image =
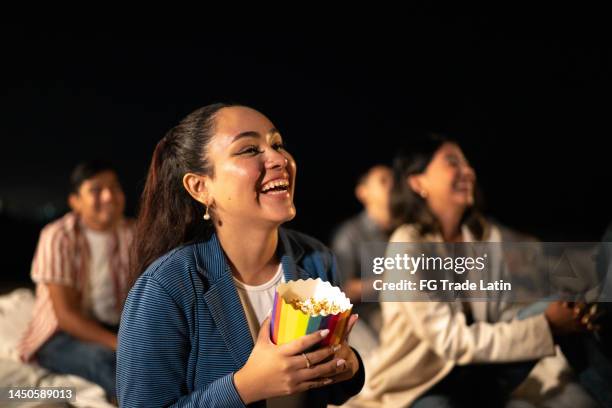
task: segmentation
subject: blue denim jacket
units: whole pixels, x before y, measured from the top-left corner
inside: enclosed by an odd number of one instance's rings
[[[254,346],[242,305],[234,285],[231,271],[217,237],[214,233],[209,240],[180,247],[159,258],[139,278],[129,293],[122,315],[118,339],[117,362],[117,393],[121,407],[244,407],[233,383],[233,374],[245,364]],[[283,267],[285,280],[320,278],[335,284],[337,280],[336,264],[332,253],[318,241],[303,234],[280,228],[278,253]],[[339,405],[360,391],[364,382],[363,365],[360,360],[360,370],[352,380],[308,391],[306,407],[324,407],[329,403]],[[252,405],[263,406],[263,401]]]

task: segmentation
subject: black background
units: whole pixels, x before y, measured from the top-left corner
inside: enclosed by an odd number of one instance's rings
[[[118,163],[128,200],[128,213],[133,216],[153,147],[166,131],[195,108],[217,101],[243,102],[265,113],[280,130],[298,165],[296,200],[298,215],[291,226],[327,241],[334,226],[360,210],[352,194],[355,178],[372,164],[390,162],[396,149],[424,130],[442,131],[459,140],[475,169],[486,200],[486,213],[504,224],[548,241],[597,241],[612,218],[608,189],[611,184],[609,139],[610,129],[611,53],[601,23],[586,21],[548,25],[541,35],[518,35],[521,23],[501,23],[490,18],[406,18],[401,25],[382,30],[363,27],[325,33],[321,31],[182,31],[171,35],[120,35],[108,29],[60,32],[14,26],[3,40],[2,55],[3,64],[1,105],[0,214],[5,265],[2,281],[23,283],[28,281],[29,266],[40,227],[66,210],[67,179],[70,171],[81,158],[107,157]]]

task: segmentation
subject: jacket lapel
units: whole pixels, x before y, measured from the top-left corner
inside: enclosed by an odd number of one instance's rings
[[[247,322],[246,317],[232,278],[230,269],[228,271],[228,277],[220,280],[213,284],[210,288],[204,295],[204,299],[209,309],[215,323],[226,345],[238,367],[244,366],[254,346],[251,333]]]
[[[241,368],[246,362],[254,345],[243,308],[232,278],[232,274],[216,235],[212,234],[211,238],[207,241],[198,243],[195,247],[198,271],[203,274],[211,286],[204,292],[204,300],[219,331],[237,367]]]

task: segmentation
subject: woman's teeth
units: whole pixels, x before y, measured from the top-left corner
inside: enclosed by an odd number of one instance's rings
[[[288,180],[273,180],[273,181],[266,183],[262,188],[262,193],[266,193],[283,192],[287,191],[289,184]]]

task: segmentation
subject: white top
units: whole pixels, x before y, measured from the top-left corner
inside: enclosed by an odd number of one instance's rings
[[[270,313],[273,306],[276,288],[284,279],[282,264],[279,264],[278,270],[270,280],[260,285],[254,286],[245,284],[234,277],[233,278],[237,290],[246,316],[253,339],[256,340],[261,324]]]
[[[90,251],[90,258],[88,286],[92,308],[93,317],[102,322],[111,325],[118,325],[120,316],[116,309],[115,298],[116,298],[110,268],[109,257],[111,234],[107,232],[98,232],[84,227],[84,233],[88,243]]]

